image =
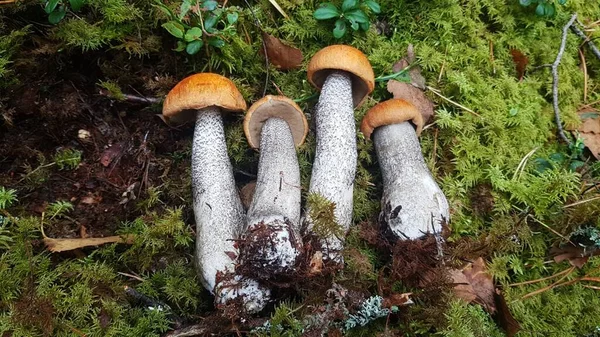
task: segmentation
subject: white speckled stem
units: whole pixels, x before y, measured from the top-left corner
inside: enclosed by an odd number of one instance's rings
[[[252,202],[248,210],[248,224],[251,225],[274,216],[285,217],[291,221],[295,230],[299,230],[301,193],[299,166],[292,134],[288,125],[284,120],[277,118],[270,118],[264,124],[261,131],[260,154],[256,186]]]
[[[406,240],[418,239],[427,233],[440,234],[443,221],[449,221],[449,206],[445,196],[434,179],[424,161],[419,141],[414,128],[409,122],[378,127],[372,135],[383,178],[384,190],[381,205],[380,221],[387,226],[386,230],[399,239]]]
[[[254,256],[242,256],[253,260],[253,265],[269,267],[272,273],[282,273],[290,270],[295,265],[301,243],[299,231],[301,204],[301,190],[299,166],[292,134],[287,122],[278,118],[270,118],[264,124],[261,131],[260,156],[256,186],[252,202],[248,210],[248,233],[247,240],[259,243],[260,247],[253,246]]]
[[[317,193],[336,204],[335,215],[338,222],[347,232],[352,222],[353,194],[353,187],[357,163],[356,134],[352,94],[352,82],[349,74],[335,71],[331,73],[324,82],[315,115],[316,135],[316,152],[309,189],[309,193]],[[343,248],[343,240],[333,237],[326,240],[329,253]]]
[[[215,107],[210,107],[197,112],[197,117],[193,140],[192,157],[192,182],[194,205],[194,210],[196,221],[196,262],[199,268],[203,284],[209,291],[214,292],[217,272],[233,272],[234,262],[227,252],[236,253],[232,239],[238,238],[243,228],[245,218],[240,198],[236,188],[231,165],[227,152],[223,124],[219,109]],[[244,302],[253,302],[251,298],[244,298]],[[269,293],[266,289],[262,293]]]

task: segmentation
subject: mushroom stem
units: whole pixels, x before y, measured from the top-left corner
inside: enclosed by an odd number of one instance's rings
[[[417,239],[428,233],[439,235],[442,229],[442,224],[449,219],[449,208],[448,203],[443,193],[434,179],[425,163],[415,129],[409,122],[377,127],[372,136],[383,178],[384,189],[381,206],[380,222],[398,239]]]
[[[332,71],[323,84],[315,115],[316,133],[316,152],[309,189],[309,193],[317,193],[335,204],[334,214],[338,223],[346,232],[349,228],[352,221],[353,195],[353,186],[357,162],[356,139],[356,131],[353,106],[352,85],[350,74],[340,71]],[[333,259],[337,257],[334,252],[341,249],[343,245],[343,238],[330,237],[325,240],[326,248],[328,252],[325,257]]]
[[[296,259],[300,252],[301,244],[299,232],[301,194],[299,165],[297,158],[293,136],[287,122],[279,118],[269,118],[262,127],[260,145],[260,156],[256,186],[253,199],[248,211],[248,228],[240,255],[242,263],[246,262],[253,266],[258,275],[266,277],[291,271],[296,263]]]
[[[233,272],[234,262],[228,253],[234,254],[236,250],[232,240],[238,237],[241,231],[245,220],[241,201],[236,188],[231,165],[227,152],[224,130],[220,110],[216,107],[208,107],[197,112],[196,124],[194,133],[192,153],[192,186],[197,238],[196,243],[196,261],[201,272],[201,278],[204,285],[210,292],[215,292],[217,273]],[[256,283],[250,286],[259,290],[254,292],[249,296],[241,290],[237,291],[242,297],[247,309],[257,310],[269,297],[269,290],[260,288]],[[216,293],[217,302],[222,302],[221,293]],[[231,298],[236,297],[230,293],[226,297]]]

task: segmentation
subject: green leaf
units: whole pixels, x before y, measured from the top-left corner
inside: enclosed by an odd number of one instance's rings
[[[66,11],[64,7],[65,6],[60,6],[60,7],[51,13],[50,13],[48,17],[48,21],[52,24],[57,24],[65,17]]]
[[[558,3],[561,5],[565,5],[567,1],[568,0],[558,0]]]
[[[218,17],[214,15],[210,15],[204,22],[204,27],[206,31],[210,32],[215,25],[218,21]]]
[[[161,26],[166,29],[170,34],[177,38],[182,39],[184,36],[184,29],[182,25],[175,21],[170,21],[166,23]]]
[[[192,7],[192,0],[183,0],[180,7],[180,12],[178,16],[180,20],[184,18]]]
[[[358,5],[358,0],[344,0],[341,8],[343,13],[344,12],[356,8]]]
[[[545,5],[546,9],[545,12],[547,17],[552,17],[554,16],[556,12],[555,10],[555,6],[554,4],[546,3]]]
[[[359,26],[360,24],[360,29],[364,31],[368,31],[370,27],[370,24],[368,23],[360,23]]]
[[[223,47],[225,44],[225,42],[219,38],[217,37],[211,37],[208,42],[209,44],[210,45],[214,47],[219,48]]]
[[[380,5],[376,2],[372,0],[369,0],[364,2],[365,4],[373,13],[378,14],[382,11],[381,10]]]
[[[58,4],[59,0],[50,0],[46,2],[46,5],[44,9],[47,14],[49,14],[53,12],[56,8]]]
[[[185,42],[181,41],[177,41],[177,46],[174,50],[178,52],[180,52],[186,49],[186,45],[187,45]]]
[[[532,0],[521,0],[519,1],[521,6],[529,6],[531,4]]]
[[[539,16],[546,16],[546,4],[544,3],[539,3],[537,7],[536,8],[536,14]]]
[[[359,25],[358,22],[352,20],[350,21],[351,23],[351,28],[355,31],[359,29]]]
[[[204,1],[202,6],[204,10],[212,11],[216,9],[218,5],[217,1],[211,0],[207,0],[209,1]]]
[[[599,117],[600,115],[599,113],[593,112],[590,112],[586,113],[582,113],[580,116],[581,120],[590,118],[594,119]]]
[[[518,113],[519,109],[517,108],[511,108],[509,112],[510,116],[516,116]]]
[[[70,6],[73,11],[79,11],[84,4],[85,2],[85,0],[69,0]]]
[[[186,32],[184,38],[186,42],[192,42],[192,41],[200,39],[200,38],[202,35],[202,30],[198,27],[194,27],[192,28]]]
[[[574,161],[573,160],[569,166],[570,171],[577,171],[575,170],[581,167],[584,166],[585,163],[583,161],[575,160]]]
[[[346,20],[344,19],[337,19],[335,23],[335,28],[333,29],[333,33],[334,37],[339,39],[340,38],[345,34],[347,29]]]
[[[231,13],[227,14],[227,20],[230,25],[232,25],[237,22],[239,16],[237,12],[233,12],[235,13]]]
[[[318,20],[324,20],[329,19],[340,16],[340,12],[339,11],[333,4],[329,3],[323,3],[314,13],[314,18]]]
[[[561,164],[565,161],[566,158],[565,158],[564,154],[557,152],[558,153],[554,153],[549,156],[549,159],[556,163]]]
[[[348,12],[344,14],[346,18],[347,18],[352,21],[355,21],[359,23],[366,23],[370,22],[368,17],[363,11],[359,9],[355,9]]]
[[[191,55],[193,55],[199,52],[203,45],[203,41],[201,40],[196,40],[194,41],[189,43],[186,48],[186,52]]]

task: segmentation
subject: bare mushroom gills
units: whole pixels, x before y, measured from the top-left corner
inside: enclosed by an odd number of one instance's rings
[[[300,171],[295,147],[302,143],[307,131],[307,122],[300,108],[288,98],[281,96],[267,96],[256,103],[249,109],[245,121],[245,131],[250,145],[256,148],[257,143],[260,144],[260,153],[255,191],[247,215],[248,228],[240,241],[240,266],[249,272],[254,277],[261,279],[268,279],[278,276],[288,275],[294,271],[302,251],[302,242],[299,231],[300,224],[301,200]]]
[[[445,196],[433,177],[424,160],[418,138],[417,131],[411,122],[399,115],[401,119],[397,122],[386,121],[375,127],[372,136],[383,179],[383,194],[381,204],[381,211],[379,220],[388,234],[397,239],[404,240],[411,240],[418,239],[428,234],[441,235],[442,227],[449,219],[449,206]],[[388,117],[393,111],[387,110]],[[420,114],[415,108],[415,114]],[[370,110],[365,117],[369,117]],[[409,103],[398,102],[405,105]],[[420,130],[420,124],[416,127]]]
[[[228,79],[218,74],[201,73],[189,76],[177,84],[169,93],[163,105],[163,115],[167,121],[182,121],[195,118],[195,126],[192,148],[192,177],[193,205],[196,223],[196,241],[195,262],[198,269],[201,281],[206,289],[213,293],[217,304],[225,304],[234,301],[242,305],[247,312],[256,312],[262,309],[270,298],[270,290],[255,280],[235,274],[235,266],[237,251],[234,242],[244,230],[245,216],[239,195],[234,180],[231,163],[228,157],[222,118],[221,114],[225,112],[241,112],[246,110],[246,103],[234,84]]]
[[[332,45],[322,49],[313,56],[308,66],[308,79],[311,84],[321,91],[314,115],[316,138],[316,150],[308,194],[317,194],[335,205],[334,211],[335,221],[345,235],[352,225],[353,202],[353,191],[357,160],[356,125],[354,115],[354,108],[359,107],[374,88],[374,74],[370,63],[366,56],[356,48],[345,45]],[[328,260],[340,265],[343,261],[341,254],[344,245],[345,237],[332,234],[320,240],[320,249],[313,258],[322,254],[324,260]],[[317,233],[314,227],[315,219],[311,219],[311,205],[308,205],[305,215],[306,228],[310,232]]]

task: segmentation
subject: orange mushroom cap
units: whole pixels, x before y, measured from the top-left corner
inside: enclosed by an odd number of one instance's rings
[[[403,122],[410,121],[415,125],[417,135],[420,135],[424,124],[422,115],[416,107],[407,101],[400,99],[392,99],[379,103],[370,109],[362,119],[362,120],[360,129],[367,139],[370,139],[372,132],[378,127],[387,125],[403,123]]]
[[[285,120],[289,126],[296,146],[300,146],[304,141],[308,132],[308,123],[304,114],[299,106],[292,100],[284,96],[277,96],[267,95],[252,105],[247,112],[244,121],[244,131],[248,142],[251,148],[256,149],[260,148],[261,131],[263,126],[267,119],[272,118],[279,118]]]
[[[243,97],[235,85],[232,81],[218,74],[210,73],[198,73],[185,78],[178,83],[168,94],[163,104],[163,109],[162,113],[166,120],[170,122],[185,122],[194,118],[195,113],[189,113],[190,110],[197,110],[213,106],[219,107],[221,110],[231,112],[240,112],[246,110],[247,106]]]
[[[327,77],[331,71],[340,70],[348,72],[352,75],[353,101],[355,107],[360,106],[368,95],[374,90],[374,73],[371,64],[365,55],[359,50],[353,47],[345,45],[332,45],[322,49],[315,54],[311,59],[308,66],[308,81],[320,91]]]

